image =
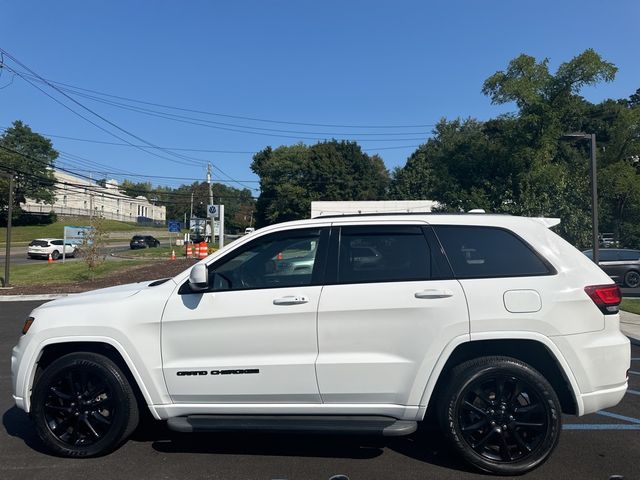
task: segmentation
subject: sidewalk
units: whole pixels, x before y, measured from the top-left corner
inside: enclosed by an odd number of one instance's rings
[[[632,343],[636,345],[640,345],[640,315],[624,311],[620,311],[620,327],[623,333],[628,336]]]

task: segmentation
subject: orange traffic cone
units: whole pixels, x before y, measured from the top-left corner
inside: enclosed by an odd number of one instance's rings
[[[55,262],[54,261],[50,253],[48,256],[48,261],[46,261],[50,264]]]
[[[281,252],[279,254],[278,252],[277,259],[278,261],[283,260],[283,256]]]
[[[175,261],[176,259],[175,250],[172,250],[171,257],[171,261]]]
[[[186,254],[187,258],[192,258],[193,256],[193,251],[192,246],[190,243],[187,245]]]

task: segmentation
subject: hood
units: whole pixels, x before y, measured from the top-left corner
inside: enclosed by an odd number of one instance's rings
[[[40,308],[54,307],[70,305],[77,305],[91,303],[102,303],[120,300],[130,297],[147,288],[152,288],[167,283],[171,283],[173,288],[176,284],[171,278],[149,281],[126,284],[99,289],[77,294],[72,294],[62,298],[43,304]]]

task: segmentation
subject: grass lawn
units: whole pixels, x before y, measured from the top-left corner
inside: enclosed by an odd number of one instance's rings
[[[83,261],[78,261],[63,263],[61,260],[51,264],[41,262],[31,265],[17,265],[12,267],[10,280],[12,285],[19,286],[49,284],[59,284],[80,282],[91,280],[91,275],[86,265]],[[132,267],[147,263],[149,263],[143,260],[132,260],[128,261],[107,261],[95,269],[94,278],[100,278],[117,271],[126,270]]]
[[[637,314],[640,314],[640,299],[637,300],[633,299],[623,299],[621,304],[620,305],[620,309],[626,311]]]
[[[12,227],[12,245],[15,243],[27,243],[36,238],[63,238],[64,225],[71,225],[82,226],[89,225],[89,219],[86,217],[60,217],[58,221],[52,224],[46,225],[22,226],[16,226]],[[136,231],[142,228],[152,230],[154,226],[142,226],[138,224],[105,219],[103,223],[105,230],[111,232]],[[0,228],[0,245],[4,245],[6,237],[6,227]],[[158,228],[163,232],[167,229],[164,228]]]
[[[176,256],[184,256],[184,247],[179,247],[161,246],[152,248],[132,249],[122,252],[118,252],[118,255],[122,255],[128,257],[138,257],[142,258],[149,257],[164,257],[169,258],[172,250],[175,250]]]
[[[123,252],[119,252],[118,255],[122,255],[127,257],[146,258],[170,258],[172,250],[174,250],[177,258],[184,257],[186,256],[184,246],[161,246],[160,247],[130,250]],[[209,253],[212,253],[218,249],[215,247],[209,247]]]

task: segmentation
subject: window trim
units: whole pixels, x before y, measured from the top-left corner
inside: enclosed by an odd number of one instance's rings
[[[556,268],[529,243],[514,231],[504,227],[488,225],[474,225],[452,224],[429,224],[433,229],[434,234],[442,246],[443,252],[451,269],[454,279],[459,280],[491,279],[504,278],[517,278],[534,277],[553,276],[558,274]],[[437,227],[477,228],[493,229],[503,231],[513,236],[518,240],[532,253],[536,256],[547,269],[547,273],[527,274],[480,276],[458,276],[455,271],[444,246],[437,233]]]

